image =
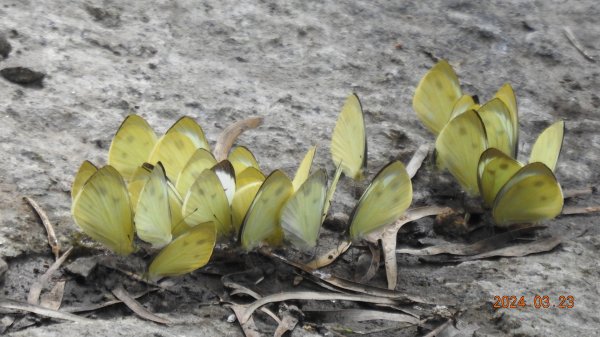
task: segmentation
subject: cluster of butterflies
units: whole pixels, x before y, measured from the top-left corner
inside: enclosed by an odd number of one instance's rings
[[[134,233],[142,240],[161,250],[148,267],[147,276],[151,279],[184,274],[204,266],[210,258],[216,242],[236,242],[247,252],[262,245],[278,246],[287,243],[299,249],[315,248],[321,226],[327,214],[341,174],[357,180],[363,179],[367,156],[367,143],[361,103],[356,95],[350,95],[343,107],[332,135],[331,155],[337,167],[331,185],[324,169],[310,171],[317,147],[309,148],[292,181],[282,170],[275,170],[267,176],[262,172],[255,157],[250,150],[242,146],[233,147],[226,160],[218,162],[213,155],[201,127],[190,117],[182,117],[160,138],[143,118],[132,114],[124,120],[111,143],[108,156],[108,165],[98,168],[88,161],[83,162],[74,180],[72,188],[72,214],[77,225],[88,235],[114,252],[125,256],[135,251]],[[352,240],[358,240],[368,233],[397,220],[409,206],[412,200],[412,184],[404,166],[400,161],[392,161],[377,174],[360,199],[351,216],[348,234]]]
[[[559,121],[551,125],[541,133],[534,144],[527,164],[518,161],[518,114],[516,98],[512,88],[508,83],[501,87],[491,100],[482,105],[478,104],[477,98],[462,93],[457,75],[448,63],[442,60],[429,70],[421,80],[416,89],[413,99],[413,108],[422,122],[437,138],[435,143],[437,164],[441,168],[449,171],[467,193],[473,196],[481,196],[484,205],[492,210],[492,217],[498,226],[507,226],[519,223],[533,223],[554,218],[561,213],[563,205],[563,197],[561,188],[553,172],[562,146],[564,131],[564,121]]]

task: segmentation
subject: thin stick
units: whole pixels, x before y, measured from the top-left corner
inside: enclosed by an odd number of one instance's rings
[[[565,215],[586,214],[591,213],[600,212],[600,206],[592,206],[590,207],[564,207],[562,213],[560,214]]]
[[[60,254],[60,244],[56,236],[53,226],[48,217],[41,207],[32,199],[28,197],[24,197],[23,199],[28,202],[33,209],[41,220],[45,228],[47,233],[48,243],[52,251],[55,256],[55,259],[58,259]]]
[[[50,267],[37,281],[33,283],[30,289],[28,296],[28,303],[34,305],[38,305],[41,292],[44,286],[48,281],[52,275],[62,264],[68,257],[72,251],[73,248],[71,247],[58,259],[53,263]]]
[[[375,304],[394,304],[397,302],[391,299],[367,295],[339,294],[341,293],[323,293],[311,291],[303,291],[299,292],[289,292],[270,295],[262,298],[246,306],[241,318],[239,318],[241,323],[245,323],[251,316],[255,310],[267,304],[275,302],[281,302],[291,300],[317,300],[321,301],[325,300],[329,301],[336,300],[341,300],[361,302],[365,302]]]
[[[583,47],[576,38],[572,31],[571,31],[569,27],[565,26],[564,25],[563,30],[565,35],[569,41],[581,55],[589,61],[595,63],[596,59],[587,53]]]
[[[120,284],[118,287],[112,290],[113,295],[120,300],[137,315],[144,319],[158,323],[167,325],[171,323],[170,321],[164,318],[160,317],[149,311],[138,302],[130,295],[126,291]]]
[[[407,164],[406,169],[411,179],[415,176],[420,167],[427,156],[430,146],[427,144],[425,144],[420,146],[414,154],[409,163]]]
[[[84,323],[93,322],[92,320],[72,314],[55,310],[50,309],[39,306],[26,303],[19,302],[7,299],[3,299],[5,300],[0,300],[0,307],[10,309],[30,312],[42,316],[72,321],[80,323]]]
[[[221,161],[227,158],[227,155],[233,144],[240,134],[246,130],[253,129],[259,126],[263,123],[263,117],[251,117],[247,119],[236,122],[230,125],[222,131],[218,138],[215,146],[214,155],[217,161]]]
[[[587,187],[578,189],[563,190],[563,195],[564,199],[593,194],[595,189],[596,188],[589,186],[591,187]]]

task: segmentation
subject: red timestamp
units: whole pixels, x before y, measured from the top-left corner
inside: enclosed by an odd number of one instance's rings
[[[551,297],[547,295],[536,295],[529,299],[526,299],[525,296],[494,296],[493,309],[499,309],[503,308],[508,309],[515,309],[531,307],[537,309],[546,309],[550,308],[567,309],[575,308],[575,298],[571,295],[565,296],[561,295],[556,297]]]

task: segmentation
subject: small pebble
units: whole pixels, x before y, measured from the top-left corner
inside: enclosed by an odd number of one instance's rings
[[[11,67],[0,70],[0,75],[9,81],[15,83],[24,85],[31,84],[41,84],[41,82],[45,76],[45,74],[41,72],[34,71],[28,68],[22,67]]]
[[[5,58],[7,58],[11,51],[12,50],[12,46],[11,45],[4,35],[0,34],[0,55],[1,55]]]

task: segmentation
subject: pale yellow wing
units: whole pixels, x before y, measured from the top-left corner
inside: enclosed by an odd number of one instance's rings
[[[244,218],[248,210],[260,187],[265,180],[265,176],[257,169],[253,167],[248,167],[238,175],[236,182],[236,189],[232,204],[231,206],[232,210],[233,226],[238,234]]]
[[[187,225],[183,216],[183,201],[181,195],[177,191],[175,187],[172,183],[168,182],[168,190],[169,204],[171,211],[171,232],[174,238],[182,234],[192,227]]]
[[[253,167],[260,171],[260,168],[256,159],[252,152],[247,148],[243,146],[237,146],[232,149],[228,156],[228,159],[231,163],[235,171],[236,177],[248,167]]]
[[[217,229],[217,232],[220,237],[231,235],[233,229],[231,215],[231,209],[227,197],[220,180],[215,172],[209,169],[202,172],[196,181],[190,188],[184,200],[183,207],[183,212],[186,224],[193,227],[206,222],[213,222]]]
[[[276,170],[268,176],[260,188],[249,209],[244,219],[240,232],[240,242],[243,249],[249,251],[265,242],[275,245],[282,244],[283,234],[279,222],[281,210],[284,204],[290,196],[293,191],[293,186],[290,180],[282,171]]]
[[[469,110],[453,119],[446,125],[437,138],[435,146],[438,164],[441,168],[447,168],[459,183],[465,191],[471,195],[478,195],[477,175],[479,159],[483,151],[487,149],[487,144],[485,128],[477,112],[473,110]]]
[[[366,234],[383,226],[390,224],[400,218],[412,202],[412,183],[404,165],[398,161],[393,161],[384,167],[375,177],[361,197],[351,216],[349,231],[351,240],[356,240],[362,238]]]
[[[338,118],[332,135],[331,148],[330,148],[333,161],[336,166],[341,164],[342,168],[344,174],[356,180],[362,179],[363,175],[363,171],[366,166],[367,154],[367,146],[364,119],[361,104],[357,95],[351,94],[347,99]]]
[[[161,250],[151,263],[148,269],[148,275],[149,279],[154,281],[167,276],[176,276],[186,274],[202,267],[208,263],[212,254],[216,241],[216,231],[215,226],[211,223],[204,223],[196,226],[175,239],[167,246]]]
[[[73,201],[79,192],[90,177],[99,169],[89,161],[85,160],[81,165],[74,179],[71,190],[71,197]]]
[[[327,194],[327,173],[322,169],[309,176],[305,181],[286,202],[282,210],[281,217],[281,225],[284,235],[284,239],[299,249],[315,248],[322,221],[322,216]]]
[[[450,119],[451,119],[461,114],[466,111],[471,110],[475,110],[479,109],[479,105],[471,95],[467,95],[465,94],[460,97],[456,102],[453,107]]]
[[[171,220],[171,210],[169,202],[169,194],[166,175],[162,164],[159,162],[152,170],[141,191],[136,205],[132,205],[135,209],[134,223],[138,237],[144,241],[150,243],[156,248],[162,247],[169,243],[172,239],[171,230],[172,225]]]
[[[184,134],[186,136],[191,140],[195,148],[203,148],[210,152],[210,147],[207,141],[204,133],[200,125],[193,119],[187,116],[184,116],[174,123],[171,127],[166,133],[167,134],[173,132]]]
[[[529,163],[538,162],[542,162],[553,171],[554,171],[562,146],[564,135],[564,121],[560,121],[556,122],[544,130],[538,137],[532,148]]]
[[[236,188],[236,180],[235,171],[231,163],[227,160],[223,160],[213,167],[212,169],[217,175],[226,194],[229,205],[233,204],[232,203]]]
[[[542,163],[538,162],[534,162],[523,167],[505,184],[499,192],[494,203],[492,213],[494,220],[498,226],[507,226],[512,224],[527,223],[536,223],[554,218],[560,214],[563,206],[563,196],[561,188],[551,169]]]
[[[323,222],[327,216],[337,187],[337,184],[342,173],[341,166],[338,165],[338,167],[335,172],[334,177],[331,184],[328,189],[325,203],[323,211],[322,218],[321,222],[324,223]]]
[[[213,155],[205,149],[199,148],[194,152],[179,174],[175,185],[177,190],[180,195],[185,195],[190,187],[202,172],[206,169],[212,168],[217,162]]]
[[[133,212],[135,212],[135,208],[138,202],[140,193],[150,176],[151,169],[143,167],[144,166],[139,166],[135,171],[127,185],[128,190]]]
[[[492,206],[498,192],[523,165],[510,157],[500,150],[493,148],[488,148],[481,156],[478,167],[478,182],[480,194],[486,207],[490,207]]]
[[[418,84],[413,97],[413,107],[418,117],[429,130],[436,135],[439,134],[450,119],[455,104],[462,94],[458,78],[450,65],[445,60],[441,60],[428,71]]]
[[[103,244],[115,253],[122,255],[127,255],[133,252],[134,248],[133,244],[134,230],[132,215],[127,188],[122,177],[116,169],[110,166],[106,166],[101,168],[89,178],[80,191],[73,202],[72,209],[72,214],[76,224],[88,235],[93,239]]]
[[[302,161],[297,170],[292,183],[293,183],[294,191],[297,191],[298,189],[304,182],[308,178],[316,150],[316,146],[312,146],[308,151]]]
[[[498,90],[494,97],[501,99],[507,107],[510,113],[512,126],[513,134],[512,138],[515,139],[515,153],[518,153],[518,136],[519,132],[518,115],[518,110],[516,97],[512,87],[510,84],[506,83]]]
[[[120,126],[111,143],[108,155],[108,164],[112,166],[119,171],[126,181],[130,180],[137,167],[141,166],[148,158],[157,141],[157,137],[154,131],[142,117],[135,115],[129,115]]]
[[[165,168],[168,179],[175,182],[178,176],[197,149],[194,143],[183,133],[171,130],[161,137],[155,146],[148,160],[149,163],[154,165],[160,161]]]
[[[512,158],[516,158],[517,152],[517,140],[515,136],[517,130],[514,130],[509,109],[500,99],[494,98],[479,108],[478,112],[484,124],[486,131],[488,143],[488,146],[498,149],[508,155]]]

